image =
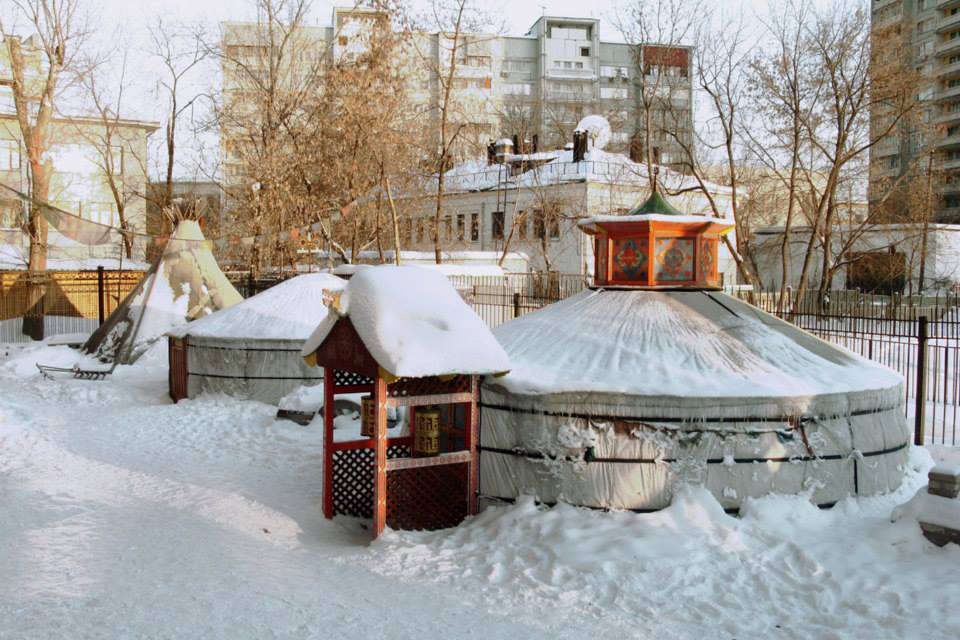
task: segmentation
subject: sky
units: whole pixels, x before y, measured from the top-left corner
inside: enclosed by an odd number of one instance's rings
[[[102,51],[114,49],[109,56],[111,66],[117,68],[118,50],[125,48],[128,52],[127,74],[132,86],[127,91],[126,106],[120,109],[124,117],[161,123],[166,112],[156,90],[156,81],[164,73],[157,60],[150,56],[150,41],[148,28],[160,17],[166,22],[203,23],[208,33],[216,34],[219,22],[231,20],[255,20],[255,0],[165,0],[161,2],[141,0],[79,0],[91,13],[93,31],[92,44]],[[482,5],[496,21],[502,20],[504,33],[508,35],[523,35],[541,15],[580,17],[594,17],[600,19],[600,38],[607,41],[623,41],[612,21],[619,5],[629,4],[629,0],[486,0]],[[702,8],[720,12],[743,7],[749,21],[767,5],[767,0],[700,0]],[[308,22],[320,26],[330,25],[333,6],[352,6],[352,0],[314,0]],[[195,72],[192,81],[199,87],[208,87],[214,70],[208,68]],[[423,12],[429,6],[427,0],[407,0],[415,12]],[[5,18],[8,26],[12,4],[0,1],[0,18]],[[152,145],[159,148],[163,143],[162,130],[150,138]],[[149,168],[151,174],[157,175],[158,165]],[[203,154],[203,149],[194,149],[192,153]],[[19,32],[27,35],[21,22]],[[150,155],[158,159],[161,154],[155,152]],[[195,166],[195,162],[187,161],[188,165]]]

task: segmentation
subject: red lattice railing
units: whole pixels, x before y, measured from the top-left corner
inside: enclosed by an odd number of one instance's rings
[[[468,515],[467,482],[468,463],[392,470],[387,472],[387,525],[393,529],[412,530],[434,530],[456,526]]]
[[[372,518],[373,497],[374,487],[373,482],[374,448],[353,448],[332,451],[333,469],[333,481],[332,485],[333,511],[335,515],[345,515],[362,518]],[[410,448],[406,445],[388,445],[387,459],[410,457]]]

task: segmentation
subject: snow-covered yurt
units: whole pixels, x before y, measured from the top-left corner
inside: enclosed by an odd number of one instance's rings
[[[317,273],[298,276],[280,283],[229,308],[177,328],[169,333],[172,354],[178,349],[183,357],[171,357],[170,391],[175,400],[185,397],[194,397],[204,392],[220,392],[239,397],[274,404],[290,392],[303,385],[318,384],[322,379],[322,371],[306,365],[300,355],[304,342],[328,312],[323,295],[341,290],[347,282],[331,274]]]
[[[481,494],[509,500],[530,492],[546,502],[560,501],[593,507],[652,511],[668,505],[676,482],[704,484],[726,509],[738,509],[745,499],[773,493],[808,494],[817,505],[829,505],[848,495],[867,495],[892,490],[900,484],[911,440],[904,416],[903,379],[892,371],[831,344],[719,291],[716,267],[717,242],[734,221],[681,215],[657,194],[627,216],[595,217],[579,223],[595,240],[596,285],[572,297],[497,327],[493,332],[511,358],[511,372],[503,378],[487,378],[482,386]]]
[[[91,336],[84,346],[84,351],[106,361],[122,364],[132,363],[154,343],[172,329],[240,302],[242,297],[222,272],[197,222],[192,220],[180,221],[167,242],[161,255],[137,286]]]

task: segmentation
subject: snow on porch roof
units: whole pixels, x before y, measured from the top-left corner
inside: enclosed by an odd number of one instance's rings
[[[305,343],[302,354],[309,362],[329,334],[340,317],[348,318],[366,348],[381,367],[395,377],[422,377],[455,374],[500,374],[510,369],[508,357],[485,324],[466,304],[441,272],[413,266],[378,266],[357,271],[341,294],[336,313],[329,314]]]

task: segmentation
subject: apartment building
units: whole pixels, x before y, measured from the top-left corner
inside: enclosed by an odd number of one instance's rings
[[[925,81],[918,92],[922,105],[920,117],[898,128],[894,134],[886,136],[871,151],[870,174],[870,196],[873,201],[898,177],[918,167],[924,171],[930,160],[917,157],[932,146],[934,153],[934,175],[937,203],[932,222],[954,224],[960,223],[960,0],[873,0],[872,5],[872,27],[875,39],[899,39],[912,55],[915,66]],[[886,129],[890,115],[879,105],[871,115],[872,127]],[[894,216],[891,222],[901,222]]]
[[[48,200],[55,206],[91,221],[119,227],[119,214],[116,198],[108,182],[104,161],[103,144],[109,139],[111,170],[121,195],[127,224],[133,231],[146,232],[146,205],[142,196],[146,189],[147,137],[159,127],[158,123],[127,119],[104,121],[97,117],[79,115],[55,117],[50,124],[48,157],[53,166]],[[8,48],[0,41],[0,183],[27,195],[30,191],[29,162],[13,104]],[[0,242],[7,256],[26,256],[30,240],[23,230],[27,215],[27,205],[8,190],[0,189]],[[79,260],[91,258],[118,258],[120,246],[83,246],[61,235],[51,227],[48,239],[48,256],[52,266],[59,260]],[[40,53],[29,38],[22,41],[28,75],[38,76],[42,69]],[[135,245],[136,257],[143,258],[146,242],[138,241]]]
[[[435,124],[439,122],[442,91],[441,79],[454,63],[452,98],[457,107],[449,114],[463,141],[456,154],[456,161],[482,156],[489,140],[516,136],[519,150],[558,148],[571,139],[575,126],[585,115],[603,114],[613,127],[609,150],[645,157],[644,141],[651,139],[649,153],[658,164],[679,166],[693,138],[691,51],[688,47],[608,42],[601,39],[601,24],[599,19],[543,16],[521,37],[468,32],[458,40],[456,58],[451,57],[452,41],[447,34],[423,32],[408,34],[402,50],[408,71],[410,100]],[[304,27],[294,36],[307,46],[296,58],[311,60],[332,51],[334,60],[363,50],[365,37],[375,14],[365,9],[334,9],[330,27]],[[245,49],[254,57],[262,43],[257,23],[223,23],[222,45],[231,58]],[[232,152],[239,143],[228,126],[221,131],[225,181],[228,185],[239,180],[245,171]],[[224,62],[224,101],[235,103],[249,98],[232,84],[231,62]],[[291,70],[290,82],[299,82],[296,70]],[[643,130],[649,120],[652,129],[648,137]],[[298,69],[314,68],[308,64],[297,64]],[[678,135],[684,144],[679,146],[673,136]],[[436,133],[440,126],[426,126]]]

